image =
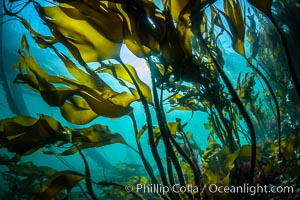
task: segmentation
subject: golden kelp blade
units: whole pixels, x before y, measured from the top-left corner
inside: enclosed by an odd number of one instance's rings
[[[77,87],[77,88],[89,93],[88,90],[94,97],[102,96],[107,99],[111,99],[109,100],[114,104],[118,106],[124,107],[128,107],[132,102],[136,100],[136,98],[128,93],[122,92],[123,93],[118,93],[112,90],[103,80],[98,77],[95,77],[96,74],[91,75],[82,70],[73,63],[70,59],[60,52],[54,47],[53,48],[55,52],[64,63],[68,71],[77,79],[76,81],[60,76],[60,79],[67,84],[73,88]],[[141,84],[143,83],[142,81]],[[92,90],[95,89],[97,90]]]
[[[22,49],[24,49],[28,51],[29,51],[29,46],[26,38],[25,35],[23,35],[21,41],[21,45]]]
[[[62,76],[53,76],[49,75],[42,69],[38,65],[34,58],[26,52],[27,46],[24,50],[28,55],[23,55],[20,59],[19,57],[20,64],[19,68],[26,71],[29,74],[19,73],[15,81],[15,82],[24,83],[40,93],[45,102],[52,106],[62,107],[61,108],[63,115],[68,120],[73,123],[79,124],[86,123],[94,119],[95,117],[100,116],[115,118],[123,116],[131,112],[132,109],[129,105],[137,99],[128,93],[124,92],[119,93],[114,91],[106,84],[100,78],[96,80],[93,76],[86,73],[81,70],[70,60],[53,47],[54,50],[63,61],[70,72],[77,80],[73,80]],[[72,105],[72,101],[69,100],[74,96],[81,97],[81,103],[86,102],[85,106],[81,107],[76,105]],[[83,115],[83,110],[87,115],[81,116],[83,119],[71,117],[76,111],[80,111]],[[54,87],[55,82],[66,86],[64,87]],[[26,37],[22,42],[26,41]],[[148,92],[150,92],[149,88]]]
[[[78,87],[76,90],[78,91],[78,96],[80,96],[86,100],[92,110],[100,116],[102,116],[114,118],[122,117],[122,116],[126,115],[132,111],[132,108],[128,105],[136,99],[131,95],[125,92],[119,93],[116,92],[112,90],[107,90],[102,92],[85,86],[86,85],[77,84],[76,81],[75,81],[61,77],[65,82],[66,83]]]
[[[177,21],[180,14],[180,13],[184,8],[190,1],[191,0],[163,0],[163,3],[168,10],[170,10],[171,15],[173,20]]]
[[[81,180],[86,178],[86,176],[82,174],[72,171],[62,171],[55,174],[48,178],[46,182],[42,185],[42,191],[39,193],[35,195],[33,199],[38,200],[42,200],[40,199],[46,200],[50,200],[54,198],[58,193],[64,189],[66,189],[69,191]]]
[[[67,143],[71,142],[79,143],[78,147],[72,147],[61,154],[63,155],[69,155],[78,152],[78,149],[82,149],[90,147],[98,147],[116,143],[126,144],[124,138],[118,133],[112,133],[107,126],[97,124],[87,128],[79,129],[71,129],[64,127],[57,121],[49,116],[41,115],[39,119],[23,116],[19,116],[2,120],[0,122],[0,144],[11,152],[13,152],[19,155],[28,155],[38,150],[46,145],[53,144],[57,142]]]
[[[74,124],[85,124],[90,122],[99,116],[95,113],[91,108],[85,99],[80,97],[74,96],[73,96],[68,99],[69,102],[65,102],[60,109],[62,116],[68,121]]]
[[[238,53],[244,56],[245,56],[244,41],[245,30],[245,26],[243,12],[241,5],[238,0],[237,2],[233,0],[226,0],[224,1],[225,19],[227,20],[232,36],[232,45],[234,50]]]
[[[2,136],[6,135],[7,136],[13,136],[26,130],[27,127],[29,127],[33,125],[37,122],[37,119],[32,117],[24,116],[16,116],[12,118],[2,119],[0,122],[0,132],[4,135],[0,135]],[[6,132],[5,133],[5,134],[2,133]]]
[[[67,136],[64,132],[65,132],[65,128],[61,126],[61,124],[52,118],[41,114],[38,120],[31,117],[21,116],[5,119],[0,121],[0,144],[11,152],[14,152],[20,155],[28,155],[34,152],[48,144],[52,144],[58,141],[68,141]]]
[[[161,35],[164,31],[162,22],[160,17],[155,14],[155,9],[156,7],[154,3],[150,1],[139,1],[139,3],[136,2],[135,4],[126,2],[122,3],[109,3],[114,5],[113,11],[118,13],[122,17],[124,30],[124,39],[123,41],[131,52],[135,54],[138,57],[144,58],[147,55],[152,52],[158,53],[160,49],[159,43],[158,41],[162,38]]]
[[[176,136],[176,133],[180,131],[186,125],[181,125],[180,121],[175,121],[177,122],[168,122],[168,124],[167,125],[171,135],[174,137]],[[161,137],[161,133],[159,127],[153,127],[154,137],[154,141],[157,146]],[[145,132],[148,128],[147,125],[144,125],[140,131],[138,133],[136,137],[138,143],[140,142],[140,138]]]
[[[137,143],[140,143],[140,138],[148,128],[147,124],[146,126],[145,124],[141,129],[141,131],[140,129],[137,135],[136,134],[136,139]]]
[[[230,181],[229,177],[235,161],[239,159],[251,160],[251,145],[244,145],[239,149],[232,153],[226,145],[222,147],[214,141],[210,141],[210,144],[202,156],[202,160],[204,168],[203,172],[205,178],[207,179],[208,183],[217,183],[226,185],[230,184],[229,180]],[[261,160],[261,151],[256,151],[257,155],[256,164],[258,164]]]
[[[110,64],[103,66],[97,69],[98,74],[99,73],[108,73],[114,76],[118,79],[121,79],[128,82],[132,84],[134,84],[134,81],[135,81],[145,97],[148,103],[151,104],[153,103],[152,100],[151,90],[148,85],[141,81],[134,67],[128,64],[127,64],[124,66],[123,66],[120,64],[114,64],[110,63]],[[129,74],[125,69],[124,67],[125,67],[129,70],[130,74],[133,76],[134,80],[132,80],[131,76]],[[138,99],[140,99],[139,95],[135,97]],[[133,95],[137,95],[139,94],[135,94]]]
[[[194,36],[192,31],[191,28],[192,24],[191,19],[191,14],[195,11],[201,11],[207,6],[213,3],[216,0],[201,0],[197,1],[185,0],[180,1],[176,0],[164,0],[163,2],[165,6],[170,13],[173,21],[174,19],[177,23],[176,30],[179,38],[179,42],[181,47],[184,52],[185,58],[188,58],[192,56],[192,45],[191,43]],[[201,21],[201,18],[197,20]]]
[[[179,39],[180,44],[184,52],[184,53],[187,57],[191,57],[192,55],[192,46],[191,41],[192,43],[193,34],[191,30],[191,22],[188,14],[184,14],[186,15],[180,15],[176,29],[178,31]]]
[[[154,142],[156,146],[157,146],[160,140],[161,136],[160,130],[159,127],[152,127],[154,136]],[[140,138],[145,132],[148,128],[147,125],[144,125],[140,131],[138,133],[136,137],[138,143],[140,143]]]
[[[60,4],[60,6],[46,7],[38,7],[38,11],[40,15],[51,28],[54,35],[56,39],[68,47],[71,47],[67,43],[72,45],[77,49],[68,48],[76,59],[79,59],[76,51],[78,50],[82,59],[86,62],[93,62],[113,58],[119,55],[121,44],[119,43],[115,43],[105,37],[86,21],[86,16],[81,13],[75,8],[69,5],[65,4]]]
[[[115,43],[122,43],[124,35],[124,23],[119,13],[115,12],[114,7],[115,9],[115,3],[102,1],[70,1],[66,3],[66,4],[71,6],[77,9],[84,18],[88,24],[92,26],[95,30],[105,37],[111,41]],[[63,8],[64,12],[69,12]]]
[[[167,124],[170,131],[171,135],[175,136],[178,131],[182,130],[183,127],[179,121],[175,121],[177,122],[168,122],[168,124]]]
[[[117,143],[126,144],[126,143],[123,137],[118,133],[112,133],[107,126],[105,126],[98,124],[96,124],[92,126],[87,128],[79,129],[71,131],[72,133],[72,141],[75,142],[82,143],[77,147],[73,147],[63,152],[61,155],[69,155],[78,152],[78,149],[83,149],[91,147],[99,147],[103,146]]]
[[[80,83],[86,86],[93,88],[98,88],[100,85],[104,85],[104,83],[101,79],[97,77],[97,79],[93,76],[87,73],[78,67],[77,67],[75,63],[71,61],[68,57],[59,51],[54,47],[52,47],[56,54],[63,62],[66,68],[71,75]]]

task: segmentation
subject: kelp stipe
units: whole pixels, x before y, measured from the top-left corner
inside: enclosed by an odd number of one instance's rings
[[[276,21],[272,13],[272,5],[273,1],[271,0],[266,1],[263,3],[257,2],[259,1],[248,0],[248,2],[252,4],[255,7],[263,12],[270,20],[275,27],[280,37],[280,40],[284,49],[288,64],[288,68],[290,72],[293,83],[294,86],[298,96],[298,100],[300,100],[300,82],[298,77],[297,76],[297,71],[293,62],[291,55],[290,49],[288,46],[286,38],[285,40],[284,32]]]

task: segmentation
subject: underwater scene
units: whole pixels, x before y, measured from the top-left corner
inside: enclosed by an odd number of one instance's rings
[[[72,200],[160,199],[165,200],[224,199],[300,199],[300,36],[300,0],[84,0],[3,0],[1,4],[0,31],[1,36],[0,97],[0,199],[17,200],[37,199]]]

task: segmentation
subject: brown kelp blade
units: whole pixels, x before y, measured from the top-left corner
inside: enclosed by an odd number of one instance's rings
[[[239,1],[229,0],[225,0],[224,3],[224,11],[226,12],[220,12],[223,13],[228,24],[232,35],[232,46],[235,51],[240,54],[244,56],[245,56],[244,41],[245,29],[245,25],[243,12],[242,7]]]
[[[63,152],[61,155],[68,155],[76,153],[79,150],[92,147],[99,147],[103,146],[117,143],[126,144],[126,143],[123,137],[118,133],[112,133],[107,126],[102,125],[98,124],[96,124],[90,127],[81,129],[76,131],[72,131],[72,136],[73,142],[75,142],[82,143],[76,147],[75,146]]]
[[[272,18],[272,15],[271,8],[273,0],[266,0],[262,1],[258,0],[247,0],[248,2],[256,8],[263,12],[265,14],[270,18]]]
[[[49,177],[46,181],[42,186],[42,191],[35,195],[33,199],[37,200],[41,199],[48,200],[55,198],[57,194],[64,189],[68,189],[68,192],[80,181],[86,178],[86,176],[82,174],[72,171],[61,171]]]
[[[73,80],[63,76],[56,76],[50,75],[39,66],[34,58],[30,54],[26,45],[26,38],[24,36],[22,42],[24,48],[24,52],[26,52],[19,60],[20,64],[18,68],[23,71],[27,72],[28,74],[22,72],[18,74],[15,82],[27,84],[32,89],[40,93],[45,102],[52,106],[60,107],[64,116],[73,123],[79,124],[86,123],[94,119],[95,117],[100,116],[115,118],[121,117],[130,113],[132,109],[130,105],[137,98],[130,94],[125,92],[119,93],[113,90],[99,78],[100,81],[95,80],[95,78],[82,71],[71,61],[53,47],[59,58],[61,58],[70,72],[77,80]],[[81,102],[81,104],[86,101],[86,106],[82,109],[76,105],[71,105],[74,101],[74,96],[82,98],[82,100],[76,100]],[[69,112],[73,114],[78,111],[84,111],[88,116],[82,115],[82,119],[74,118],[67,113]],[[140,81],[141,86],[144,88],[145,93],[150,93],[149,87]],[[56,86],[57,82],[60,86],[61,87]],[[148,97],[152,95],[147,94]]]
[[[112,133],[107,126],[96,124],[88,128],[76,129],[71,129],[63,126],[56,120],[49,116],[41,115],[39,119],[26,116],[18,116],[6,119],[0,121],[0,145],[8,149],[8,151],[16,153],[18,155],[28,155],[33,153],[47,145],[53,145],[59,142],[63,144],[72,142],[80,144],[64,151],[61,155],[69,155],[78,152],[78,150],[91,147],[99,147],[117,143],[126,144],[124,138],[118,133]]]
[[[59,6],[45,7],[41,7],[39,4],[35,4],[38,12],[44,21],[48,24],[57,40],[66,45],[68,49],[77,60],[83,59],[86,62],[93,62],[113,58],[118,55],[121,45],[120,43],[116,43],[111,41],[104,36],[86,21],[86,16],[81,13],[75,8],[70,5],[66,4],[60,4]],[[71,12],[73,16],[69,16]],[[69,23],[64,23],[67,21]]]
[[[128,64],[127,63],[124,67],[120,64],[113,64],[111,63],[107,65],[103,65],[96,70],[99,73],[108,73],[114,76],[115,78],[123,80],[128,82],[132,84],[134,84],[134,81],[136,82],[138,87],[139,87],[146,99],[147,103],[152,104],[152,98],[151,91],[150,87],[141,80],[138,75],[134,67]],[[136,93],[133,94],[138,96],[135,97],[138,99],[140,99],[139,95]],[[125,67],[127,68],[132,76],[132,78],[126,70]],[[133,77],[134,80],[132,80]]]
[[[28,155],[49,144],[53,144],[58,141],[66,141],[69,139],[65,133],[66,129],[58,122],[52,118],[48,116],[44,115],[40,115],[39,119],[34,118],[25,116],[18,116],[11,118],[5,119],[0,121],[0,131],[1,135],[0,139],[0,144],[4,147],[8,149],[8,151],[16,153],[20,155]]]

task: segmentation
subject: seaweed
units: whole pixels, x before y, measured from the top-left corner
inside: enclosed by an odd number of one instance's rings
[[[214,193],[205,186],[212,185],[224,187],[265,185],[269,190],[272,185],[281,186],[293,186],[293,193],[258,193],[257,198],[298,198],[299,180],[299,95],[299,85],[297,52],[291,52],[298,45],[291,42],[298,31],[299,18],[293,19],[287,12],[299,12],[299,6],[296,2],[226,0],[219,2],[213,0],[199,1],[186,0],[182,1],[163,0],[160,7],[156,1],[121,1],[117,0],[99,1],[4,1],[2,5],[4,12],[1,16],[5,23],[15,20],[23,25],[25,33],[21,39],[18,62],[12,69],[18,72],[12,84],[21,84],[39,95],[46,105],[59,108],[61,116],[49,116],[42,113],[35,117],[22,115],[0,120],[0,148],[14,154],[1,157],[1,164],[9,168],[3,175],[8,183],[8,188],[0,188],[7,194],[16,188],[20,191],[15,197],[42,199],[73,198],[98,199],[215,199],[219,198],[232,199],[252,197],[250,193]],[[84,149],[108,147],[116,143],[124,145],[140,157],[140,165],[124,162],[111,165],[109,170],[103,168],[103,178],[92,174],[89,162],[84,153]],[[40,152],[46,156],[55,155],[61,159],[65,156],[80,155],[84,165],[84,172],[79,172],[74,169],[60,171],[38,167],[31,163],[23,163],[22,158]],[[47,50],[52,52],[55,59],[61,61],[61,66],[50,66],[56,69],[63,67],[68,74],[50,74],[35,58],[30,49],[34,44],[40,51]],[[119,120],[127,117],[132,121],[131,133],[136,141],[135,147],[126,142],[125,132],[115,133],[107,125],[95,123],[100,118]],[[124,45],[136,56],[145,60],[149,71],[150,84],[146,84],[139,74],[139,66],[126,63],[119,55]],[[21,13],[30,8],[48,30],[49,34],[45,35],[28,19]],[[140,192],[137,185],[142,185],[150,190],[153,185],[170,190]],[[190,113],[190,118],[178,118],[171,120],[172,113]],[[195,187],[193,191],[183,192],[170,189],[174,186],[187,189],[191,185]],[[240,57],[244,62],[232,66],[231,57]],[[27,191],[21,188],[22,182],[31,183],[32,189]],[[207,133],[207,147],[197,145]],[[208,120],[203,122],[196,117],[201,113]],[[72,127],[58,121],[62,116]],[[142,113],[144,118],[136,120],[136,112]],[[189,124],[195,122],[199,125],[191,130]],[[136,104],[141,104],[142,110],[135,108]],[[90,63],[98,63],[96,68]],[[19,184],[12,184],[11,179]],[[142,140],[147,137],[147,143]],[[224,48],[226,42],[229,46]]]

